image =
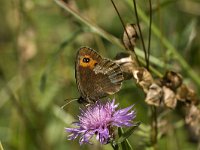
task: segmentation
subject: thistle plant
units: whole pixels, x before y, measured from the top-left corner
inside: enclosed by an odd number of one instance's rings
[[[66,128],[66,132],[70,133],[68,140],[73,140],[79,137],[80,136],[79,142],[80,144],[81,145],[85,143],[91,143],[90,139],[95,135],[97,140],[102,144],[114,143],[113,142],[114,139],[115,141],[115,137],[114,132],[117,126],[118,127],[129,127],[134,126],[133,120],[134,120],[136,116],[136,112],[132,109],[133,105],[130,106],[126,108],[121,109],[117,109],[119,105],[120,104],[115,104],[115,100],[110,101],[109,99],[106,103],[104,103],[100,101],[98,101],[94,104],[88,105],[85,109],[81,109],[81,113],[78,117],[78,121],[73,123],[76,127],[74,128]]]

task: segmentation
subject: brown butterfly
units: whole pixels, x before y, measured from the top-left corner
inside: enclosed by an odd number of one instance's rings
[[[77,53],[75,69],[75,75],[78,88],[79,91],[81,96],[78,100],[79,103],[91,103],[99,100],[104,97],[115,93],[119,91],[121,87],[123,79],[124,79],[120,66],[111,60],[104,58],[101,57],[96,51],[91,48],[85,47],[81,47],[78,51]]]

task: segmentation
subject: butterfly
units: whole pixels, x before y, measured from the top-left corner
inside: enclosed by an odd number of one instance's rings
[[[124,79],[122,71],[119,65],[113,61],[109,59],[105,58],[102,58],[96,51],[91,48],[85,47],[81,47],[78,51],[77,53],[75,67],[75,74],[77,86],[81,96],[78,100],[79,103],[92,103],[99,100],[104,97],[111,95],[119,91],[122,85],[122,82]]]

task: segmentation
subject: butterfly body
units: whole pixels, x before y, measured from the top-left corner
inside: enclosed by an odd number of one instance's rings
[[[86,47],[83,47],[78,50],[76,61],[75,72],[77,85],[81,96],[78,101],[81,103],[89,103],[94,102],[104,97],[115,93],[119,91],[121,87],[123,79],[124,79],[122,73],[120,66],[111,60],[104,58],[101,57],[97,52],[90,48]]]

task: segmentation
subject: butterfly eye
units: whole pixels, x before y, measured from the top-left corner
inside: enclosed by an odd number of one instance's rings
[[[90,62],[90,58],[85,58],[87,57],[83,58],[82,62],[83,61],[85,63],[89,63]]]

